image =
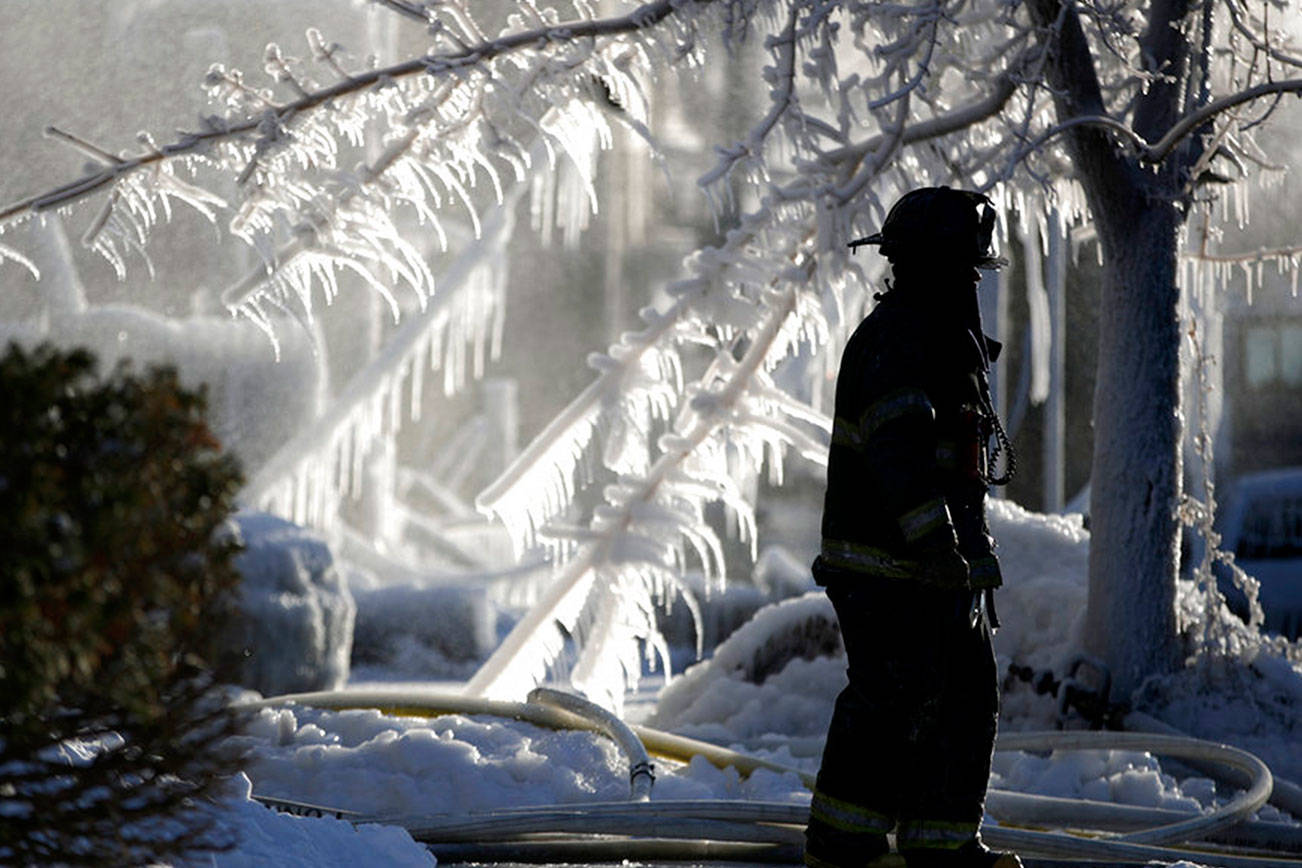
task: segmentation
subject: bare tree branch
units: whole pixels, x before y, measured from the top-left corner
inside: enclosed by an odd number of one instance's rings
[[[80,137],[54,126],[49,126],[44,130],[46,137],[60,141],[70,146],[100,163],[111,166],[120,165],[123,161],[121,157],[104,150]]]
[[[1280,50],[1258,35],[1241,16],[1236,0],[1228,0],[1224,5],[1229,12],[1235,29],[1255,48],[1278,62],[1302,69],[1302,56],[1292,55]]]

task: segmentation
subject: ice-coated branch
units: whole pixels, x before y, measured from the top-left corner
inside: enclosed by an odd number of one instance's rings
[[[34,279],[40,279],[41,273],[37,266],[32,260],[9,247],[0,243],[0,264],[7,260],[14,262],[28,271]]]
[[[772,70],[777,82],[771,96],[771,105],[767,114],[747,135],[744,141],[738,142],[730,147],[717,149],[720,158],[715,167],[697,179],[697,187],[708,188],[729,175],[738,162],[747,159],[762,159],[764,145],[773,129],[791,106],[794,95],[796,80],[795,72],[797,52],[795,33],[800,4],[792,4],[787,25],[783,31],[768,44],[773,47],[777,47],[781,66]]]
[[[723,288],[712,288],[720,273],[744,258],[746,248],[757,243],[771,227],[771,211],[763,211],[743,217],[742,226],[730,232],[721,248],[704,250],[693,262],[697,275],[672,285],[668,290],[675,300],[664,310],[643,310],[644,329],[623,335],[606,353],[591,360],[599,371],[598,377],[576,396],[476,499],[477,509],[501,518],[519,549],[532,544],[541,524],[564,509],[575,495],[572,480],[577,466],[602,421],[619,412],[637,378],[636,372],[647,364],[647,357],[655,354],[674,360],[676,351],[665,345],[672,339],[685,339],[689,330],[686,322],[700,306],[718,302],[716,297],[726,292]],[[803,245],[813,236],[807,235],[799,241]]]
[[[328,270],[339,266],[357,272],[366,268],[357,259],[376,260],[384,249],[381,242],[361,248],[351,257],[341,253],[332,256],[324,251],[322,241],[331,234],[332,224],[342,222],[342,213],[353,200],[363,198],[367,188],[375,184],[401,159],[406,156],[419,137],[419,129],[413,128],[396,139],[374,163],[362,172],[358,183],[341,191],[337,197],[333,214],[318,216],[297,230],[294,238],[277,249],[263,266],[252,270],[243,278],[223,291],[221,301],[229,310],[250,316],[255,322],[260,321],[258,300],[268,285],[279,281],[298,295],[306,315],[311,316],[310,292],[312,275],[320,277],[332,285]],[[407,254],[404,258],[409,266],[401,271],[423,305],[433,289],[433,279],[420,257],[402,245],[395,230],[384,233],[389,241]],[[299,270],[295,281],[295,266],[315,253],[323,261]],[[396,303],[386,287],[368,280],[388,301],[396,316]],[[392,225],[383,215],[373,214],[372,229]]]
[[[687,308],[687,302],[681,297],[664,313],[647,311],[644,315],[648,322],[645,329],[624,336],[602,360],[599,376],[566,406],[521,452],[504,472],[476,497],[476,507],[482,512],[499,517],[511,532],[517,548],[522,549],[533,542],[541,523],[567,506],[573,494],[572,479],[577,465],[603,417],[619,399],[622,383],[668,333],[678,327]]]
[[[1215,100],[1180,119],[1156,142],[1150,145],[1139,140],[1143,150],[1143,160],[1150,162],[1160,162],[1186,137],[1197,130],[1208,121],[1229,110],[1243,104],[1269,95],[1285,93],[1302,93],[1302,77],[1285,80],[1261,83]]]
[[[862,142],[826,153],[823,158],[834,162],[862,160],[869,153],[879,153],[884,145],[896,138],[901,147],[952,134],[992,117],[1002,110],[1017,89],[1017,83],[1010,73],[1006,72],[996,78],[994,89],[987,95],[947,114],[922,120],[905,127],[894,137],[889,133],[883,133]],[[837,190],[838,198],[843,204],[853,198],[864,186],[868,177],[859,177]]]
[[[509,696],[527,692],[545,674],[561,644],[556,624],[570,630],[576,623],[599,571],[614,555],[620,539],[634,530],[640,512],[655,500],[663,485],[671,485],[674,475],[682,472],[683,465],[728,419],[728,409],[736,403],[767,358],[786,321],[796,308],[797,287],[793,286],[783,292],[765,311],[764,323],[722,387],[710,393],[708,402],[686,420],[680,433],[666,439],[666,451],[642,478],[631,481],[621,493],[619,502],[598,513],[593,522],[593,535],[584,542],[580,552],[555,576],[544,597],[524,617],[468,683],[464,693],[476,696]]]
[[[1064,122],[1080,116],[1104,117],[1108,116],[1098,71],[1076,5],[1055,0],[1027,0],[1026,5],[1034,22],[1044,33],[1048,48],[1048,60],[1045,71],[1047,83],[1052,89],[1058,119]],[[1100,198],[1122,200],[1128,179],[1121,158],[1115,153],[1109,138],[1090,125],[1080,125],[1069,129],[1069,138],[1081,171],[1095,184],[1116,192]]]
[[[472,292],[475,273],[500,255],[502,242],[509,237],[513,221],[513,207],[527,185],[518,184],[487,223],[484,236],[461,253],[442,276],[443,291],[423,311],[406,319],[388,340],[379,356],[356,374],[323,415],[290,439],[259,469],[241,492],[241,501],[256,508],[271,509],[294,520],[319,527],[327,523],[327,507],[334,494],[356,485],[356,475],[373,439],[385,432],[392,433],[401,414],[400,405],[404,383],[412,380],[413,404],[418,403],[423,370],[440,362],[432,353],[440,335],[449,329],[459,294]]]
[[[44,132],[46,136],[64,143],[95,160],[106,165],[117,165],[123,162],[122,158],[117,155],[110,153],[75,135],[53,126],[47,126]]]
[[[1217,9],[1222,6],[1227,9],[1236,32],[1248,40],[1254,49],[1262,52],[1267,56],[1276,61],[1292,67],[1302,68],[1302,56],[1297,55],[1286,52],[1270,42],[1269,38],[1254,30],[1251,23],[1244,20],[1244,16],[1239,7],[1239,0],[1229,0],[1222,4],[1216,4]]]
[[[1150,163],[1161,163],[1181,141],[1218,115],[1247,102],[1274,94],[1291,93],[1302,93],[1302,78],[1274,82],[1266,82],[1211,102],[1201,108],[1186,115],[1176,123],[1155,143],[1149,143],[1128,124],[1105,115],[1083,115],[1070,118],[1041,133],[1035,140],[1022,147],[1014,156],[1015,162],[1042,148],[1055,138],[1071,130],[1082,127],[1090,127],[1115,132],[1121,135],[1136,149],[1141,160]]]
[[[1183,258],[1215,263],[1249,263],[1270,260],[1281,261],[1295,259],[1302,256],[1302,245],[1270,248],[1263,247],[1256,250],[1233,253],[1216,254],[1204,252],[1186,252],[1182,254]]]
[[[454,52],[430,54],[357,74],[347,79],[309,93],[274,109],[269,109],[278,125],[347,96],[361,93],[402,78],[426,74],[436,77],[473,71],[491,59],[514,52],[541,49],[553,44],[566,44],[578,39],[616,36],[648,29],[673,14],[680,4],[671,0],[652,0],[626,14],[602,19],[581,19],[510,34],[476,44]],[[207,129],[182,134],[177,140],[136,156],[128,157],[100,171],[0,208],[0,225],[24,214],[64,206],[137,172],[173,158],[198,154],[220,143],[254,133],[269,121],[265,114],[240,120],[212,122]]]

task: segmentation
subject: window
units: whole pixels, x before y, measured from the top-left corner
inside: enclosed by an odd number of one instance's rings
[[[1244,338],[1244,375],[1249,388],[1258,389],[1281,385],[1295,388],[1302,387],[1302,324],[1294,322],[1285,324],[1271,323],[1254,325],[1247,328]]]
[[[1293,387],[1302,386],[1302,324],[1292,324],[1281,327],[1280,359],[1281,369],[1281,377],[1286,384]]]

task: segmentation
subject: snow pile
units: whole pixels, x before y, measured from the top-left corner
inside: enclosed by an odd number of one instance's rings
[[[375,710],[332,711],[290,706],[259,711],[235,742],[250,751],[246,769],[255,793],[371,814],[392,815],[467,813],[505,807],[627,800],[629,794],[628,761],[610,739],[589,732],[548,730],[528,723],[485,716],[447,715],[433,718],[386,716]],[[699,757],[685,765],[657,759],[653,799],[704,798],[738,798],[789,801],[808,800],[808,794],[795,774],[760,771],[743,780],[735,769],[718,769]]]
[[[991,531],[997,541],[1004,586],[997,594],[997,610],[1002,626],[995,636],[995,649],[1003,672],[1011,662],[1038,669],[1057,668],[1079,648],[1088,582],[1089,533],[1084,528],[1080,515],[1048,515],[1033,513],[1006,499],[989,499],[986,504]]]
[[[1136,707],[1192,736],[1235,745],[1260,757],[1276,776],[1298,784],[1302,780],[1302,662],[1291,662],[1286,655],[1265,642],[1241,655],[1202,659],[1171,675],[1148,679],[1135,696]],[[1295,656],[1299,646],[1295,642],[1290,649]]]
[[[662,690],[657,707],[646,723],[700,738],[728,743],[766,734],[817,735],[825,733],[835,696],[846,683],[839,630],[831,604],[821,591],[816,591],[763,608],[755,617],[716,648],[713,657],[693,666]]]
[[[673,671],[681,672],[704,655],[709,656],[717,646],[745,625],[765,606],[806,592],[814,586],[809,564],[799,560],[784,546],[770,545],[760,551],[750,576],[744,579],[731,579],[721,587],[698,573],[688,573],[682,583],[691,594],[696,608],[696,616],[682,599],[673,599],[668,609],[657,614],[657,626],[669,646]]]
[[[1102,751],[1055,751],[1048,756],[1017,752],[998,752],[995,757],[990,782],[991,786],[1020,792],[1065,798],[1079,798],[1149,807],[1199,811],[1212,803],[1216,785],[1208,778],[1191,778],[1181,782],[1163,772],[1156,758],[1145,752],[1106,750]]]
[[[751,583],[771,596],[782,599],[803,593],[814,587],[810,561],[800,560],[789,548],[777,545],[768,545],[761,550],[752,571]]]
[[[616,800],[628,798],[627,766],[613,742],[586,732],[554,731],[515,721],[454,715],[431,718],[385,716],[374,710],[330,711],[291,706],[259,711],[236,742],[251,750],[246,768],[256,793],[373,814],[460,813],[509,806],[561,804],[592,800]]]
[[[343,820],[327,817],[301,817],[273,812],[250,798],[252,784],[246,775],[240,774],[235,777],[225,798],[214,807],[218,836],[232,836],[237,843],[233,849],[204,856],[194,864],[221,868],[261,868],[267,866],[314,868],[349,868],[359,865],[383,865],[395,868],[432,868],[436,863],[433,856],[401,827],[370,824],[357,826]]]
[[[341,687],[347,679],[355,613],[355,604],[325,542],[312,532],[270,514],[241,511],[230,522],[231,531],[245,548],[234,561],[243,578],[239,591],[240,615],[224,645],[244,652],[238,680],[243,685],[268,695]]]
[[[512,806],[560,804],[628,798],[627,760],[609,740],[591,733],[550,731],[527,723],[480,716],[395,717],[371,710],[329,711],[291,706],[259,711],[237,740],[249,750],[247,772],[259,794],[381,815],[463,813]],[[648,724],[750,751],[807,773],[816,769],[835,697],[846,681],[835,614],[822,591],[815,591],[767,607],[662,692]],[[1007,588],[999,595],[1005,626],[996,640],[1004,666],[1010,658],[1037,666],[1054,666],[1073,654],[1084,597],[1087,536],[1078,519],[1034,515],[1006,502],[991,504],[991,522],[1000,538]],[[1152,807],[1206,810],[1224,796],[1205,776],[1178,780],[1150,754],[1130,751],[1058,751],[1046,756],[1017,752],[997,754],[991,786],[1060,797],[1092,799]],[[804,803],[810,796],[795,774],[760,771],[744,779],[733,769],[717,769],[699,757],[684,765],[658,759],[653,799],[736,798]],[[1228,704],[1220,719],[1206,711],[1217,688],[1201,694],[1190,681],[1149,682],[1152,695],[1167,702],[1166,720],[1202,736],[1244,744],[1289,777],[1287,754],[1298,742],[1271,730],[1258,745],[1224,735],[1237,719],[1242,730],[1252,729],[1261,713]],[[1302,699],[1302,672],[1276,653],[1262,652],[1230,675],[1252,677],[1260,689],[1250,698],[1261,708],[1270,702],[1296,726]],[[377,585],[365,590],[375,598],[365,605],[377,638],[386,623],[406,622],[454,618],[435,603],[406,599],[417,591]],[[469,616],[456,615],[457,625],[429,630],[464,630]],[[1018,717],[1013,723],[1045,727],[1045,720]],[[1189,720],[1180,719],[1181,702],[1187,703]],[[420,618],[406,617],[417,606],[424,607]],[[452,610],[465,601],[440,604]]]

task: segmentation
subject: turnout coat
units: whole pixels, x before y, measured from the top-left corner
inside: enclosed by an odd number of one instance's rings
[[[961,311],[962,305],[940,301],[940,294],[901,286],[888,292],[854,332],[844,351],[837,384],[820,555],[813,568],[820,585],[842,580],[905,579],[948,588],[978,590],[997,588],[1002,580],[985,516],[988,445],[994,421],[987,372],[1001,345],[983,335]]]

